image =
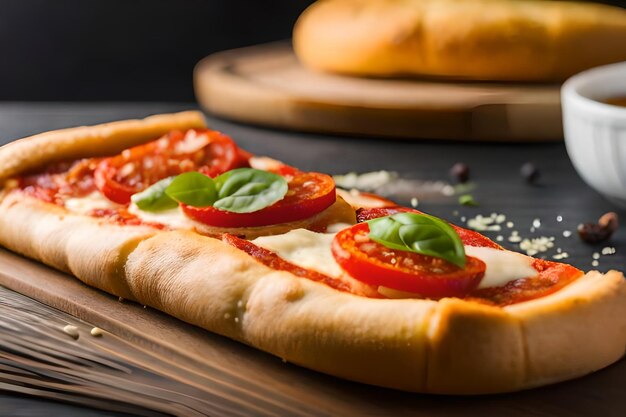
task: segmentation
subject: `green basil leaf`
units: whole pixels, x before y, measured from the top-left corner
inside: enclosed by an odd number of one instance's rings
[[[379,218],[368,221],[370,231],[369,235],[370,239],[392,249],[408,251],[443,259],[463,268],[466,262],[465,250],[462,241],[454,229],[445,221],[429,215],[413,213],[399,213],[393,215]]]
[[[165,191],[175,177],[170,177],[159,181],[148,188],[131,196],[131,201],[140,209],[144,211],[154,212],[172,209],[178,207],[178,203],[167,195]]]
[[[227,211],[238,213],[249,213],[257,211],[269,206],[284,198],[288,188],[288,184],[284,177],[276,174],[260,170],[249,168],[239,168],[227,172],[215,178],[215,181],[218,192],[218,198],[213,205],[216,208]]]
[[[181,203],[196,207],[207,207],[213,205],[217,198],[217,192],[214,180],[207,176],[198,172],[186,172],[175,177],[165,191],[168,196],[174,200]]]

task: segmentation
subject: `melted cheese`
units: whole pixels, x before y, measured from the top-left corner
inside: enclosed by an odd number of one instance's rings
[[[174,229],[193,229],[198,225],[195,221],[189,218],[183,213],[181,208],[177,207],[173,209],[156,212],[151,212],[140,210],[134,203],[129,206],[128,211],[136,216],[143,221],[149,223],[157,223],[165,225]]]
[[[85,196],[73,198],[69,198],[64,201],[65,207],[69,211],[81,214],[87,214],[93,210],[98,209],[108,209],[121,207],[119,205],[109,200],[98,191],[95,191]]]
[[[259,237],[253,240],[255,244],[276,253],[284,259],[301,267],[311,269],[335,277],[340,277],[343,273],[341,268],[336,262],[331,251],[331,243],[335,235],[332,233],[318,233],[309,231],[305,229],[296,229],[281,235]]]
[[[340,279],[344,273],[333,257],[331,250],[331,242],[336,234],[330,233],[317,233],[302,229],[297,229],[281,235],[261,237],[252,241],[256,244],[276,253],[284,259],[301,267],[315,270]],[[478,288],[502,286],[513,280],[537,275],[537,271],[532,266],[532,258],[518,253],[490,248],[465,246],[466,254],[482,260],[486,265],[486,272]],[[399,295],[397,291],[393,290],[395,299]]]
[[[531,277],[537,275],[537,271],[532,266],[533,259],[522,254],[510,251],[484,247],[479,247],[465,246],[466,255],[478,258],[486,264],[486,269],[485,274],[478,287],[482,288],[502,286],[511,281],[522,278]]]

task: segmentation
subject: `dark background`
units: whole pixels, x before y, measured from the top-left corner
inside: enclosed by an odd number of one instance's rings
[[[192,72],[195,63],[208,54],[221,50],[289,38],[296,18],[314,0],[0,0],[0,100],[86,100],[91,101],[114,100],[193,101]],[[626,6],[626,0],[606,0],[605,2]]]

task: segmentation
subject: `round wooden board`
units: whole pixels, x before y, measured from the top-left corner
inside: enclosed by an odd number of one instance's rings
[[[198,101],[206,110],[214,114],[243,122],[303,131],[415,139],[419,138],[465,140],[514,141],[553,141],[562,139],[562,133],[559,85],[549,84],[512,84],[477,82],[458,82],[427,80],[359,78],[313,72],[300,65],[290,46],[285,43],[273,43],[217,53],[200,61],[195,69],[194,78],[195,90]]]

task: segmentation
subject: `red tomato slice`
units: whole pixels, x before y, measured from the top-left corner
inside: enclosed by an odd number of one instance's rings
[[[488,238],[477,232],[460,227],[453,224],[450,224],[456,231],[464,245],[479,247],[487,247],[502,250],[504,249],[502,247]],[[362,222],[402,212],[423,213],[419,211],[411,208],[399,206],[394,207],[388,207],[365,209],[357,210],[357,221]]]
[[[96,186],[107,198],[117,203],[128,204],[132,195],[146,188],[152,184],[164,178],[185,172],[196,170],[213,177],[231,169],[242,166],[247,166],[248,155],[240,152],[233,140],[229,137],[219,132],[206,129],[196,130],[191,129],[186,132],[174,131],[154,141],[125,150],[119,155],[102,160],[96,169],[94,175]]]
[[[182,205],[183,211],[190,217],[205,224],[216,227],[255,227],[296,221],[310,217],[324,210],[336,202],[335,184],[331,177],[325,174],[310,172],[300,172],[290,167],[289,173],[285,174],[281,170],[281,175],[284,175],[288,182],[288,191],[284,198],[273,205],[252,213],[235,213],[217,209],[213,207],[205,207],[201,208]]]
[[[539,259],[533,260],[533,267],[538,273],[536,276],[514,280],[501,287],[492,287],[475,290],[469,294],[469,298],[474,300],[502,306],[513,304],[546,296],[557,291],[583,275],[582,271],[570,265]]]
[[[450,296],[460,297],[466,295],[478,286],[486,270],[486,265],[481,260],[471,257],[467,257],[466,266],[462,269],[453,264],[441,259],[412,252],[391,249],[369,239],[369,227],[367,223],[360,223],[348,229],[341,230],[332,242],[332,252],[339,265],[354,278],[372,286],[382,286],[398,290],[419,294],[426,297],[435,298]]]

